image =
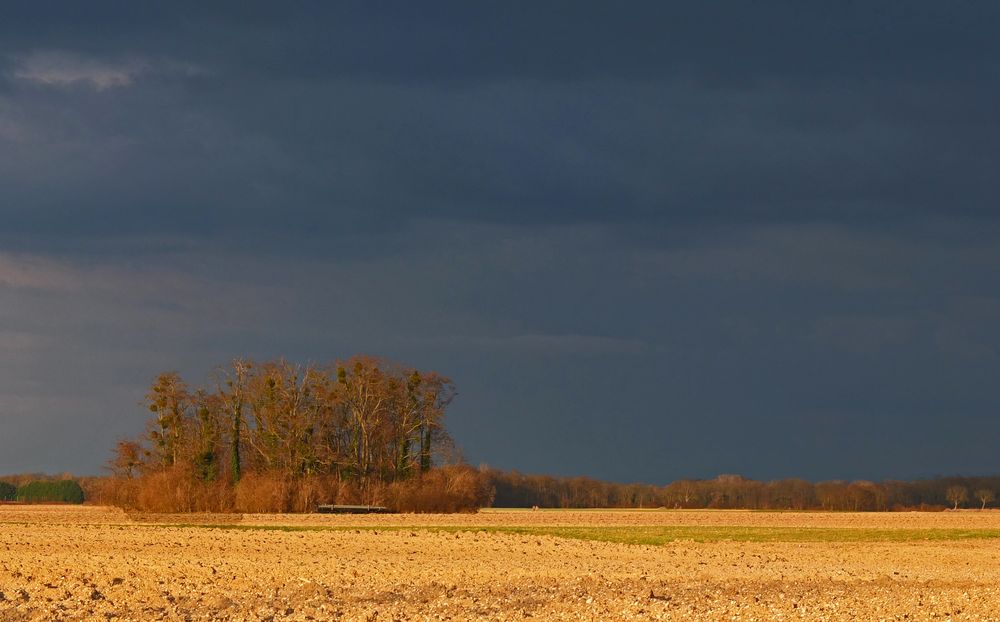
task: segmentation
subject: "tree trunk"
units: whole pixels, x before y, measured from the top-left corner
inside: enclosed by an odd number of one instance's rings
[[[234,408],[232,424],[231,455],[231,475],[232,483],[238,483],[241,477],[240,441],[241,425],[240,408]]]
[[[421,435],[421,445],[420,466],[421,472],[426,472],[430,470],[431,464],[431,431],[430,427],[426,427]]]

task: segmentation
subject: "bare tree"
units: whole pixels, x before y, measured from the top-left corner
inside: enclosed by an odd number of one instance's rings
[[[455,388],[450,379],[433,372],[419,375],[420,382],[416,388],[419,417],[419,433],[420,455],[419,460],[421,472],[427,472],[431,467],[432,445],[435,439],[446,442],[447,436],[443,424],[444,412],[456,395]]]
[[[948,501],[953,503],[954,505],[953,509],[957,510],[960,503],[967,501],[969,497],[967,487],[956,485],[949,487],[946,491],[946,497]]]
[[[222,398],[224,410],[229,419],[230,467],[230,477],[232,482],[236,483],[241,479],[242,471],[242,464],[240,451],[244,414],[244,409],[247,397],[247,386],[250,374],[254,366],[251,360],[235,359],[232,363],[232,370],[219,372],[221,380],[218,385],[218,393]]]
[[[194,472],[201,481],[214,481],[219,473],[220,459],[224,452],[223,445],[223,435],[225,416],[223,400],[218,394],[208,394],[205,390],[198,390],[194,396],[194,408],[195,414],[192,425],[192,436],[189,441],[188,460],[194,465]]]
[[[157,377],[146,397],[149,410],[155,414],[149,435],[154,444],[157,456],[164,466],[171,466],[178,462],[186,420],[187,411],[190,405],[190,397],[186,385],[177,372],[166,372]]]
[[[142,449],[140,444],[134,441],[122,440],[117,443],[112,459],[108,463],[108,467],[116,477],[123,477],[129,479],[133,478],[143,463],[142,456]]]
[[[364,486],[372,472],[375,450],[374,441],[387,414],[389,395],[385,389],[387,378],[381,369],[382,363],[378,359],[364,356],[356,356],[337,368],[337,375],[344,403],[350,416],[352,457],[357,476]]]
[[[993,491],[989,489],[978,489],[975,494],[976,498],[981,501],[982,504],[981,509],[984,510],[987,504],[995,500],[995,495]]]

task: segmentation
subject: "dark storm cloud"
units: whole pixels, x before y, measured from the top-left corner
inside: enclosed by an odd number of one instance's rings
[[[907,219],[940,212],[994,218],[998,46],[990,28],[997,9],[985,3],[958,11],[931,3],[896,7],[711,4],[680,8],[658,3],[630,10],[573,3],[539,6],[475,5],[313,5],[287,12],[272,5],[158,10],[126,4],[84,8],[72,3],[63,10],[13,9],[3,32],[8,123],[41,133],[44,143],[7,150],[20,163],[4,181],[21,206],[5,209],[10,231],[94,230],[96,234],[152,228],[212,234],[243,231],[335,234],[344,227],[382,227],[416,217],[511,223],[632,222],[643,226],[695,222]],[[59,163],[40,180],[23,171],[41,161]],[[278,224],[263,216],[278,204],[286,215]]]
[[[461,387],[451,426],[470,459],[508,467],[648,480],[739,471],[751,476],[872,477],[987,470],[996,394],[990,381],[1000,362],[998,171],[1000,164],[1000,43],[994,33],[1000,9],[991,3],[632,3],[339,3],[202,5],[68,2],[6,5],[0,27],[0,355],[12,371],[0,381],[0,439],[15,439],[0,468],[97,468],[106,452],[99,427],[125,436],[140,431],[142,385],[157,371],[179,368],[195,380],[229,357],[244,354],[320,360],[357,351],[381,353],[448,372]],[[47,429],[73,448],[52,452]],[[609,442],[626,449],[604,459]]]
[[[262,2],[180,6],[170,3],[140,6],[127,2],[93,4],[65,3],[23,3],[9,7],[3,29],[5,41],[21,46],[57,41],[87,52],[110,53],[140,49],[171,55],[186,52],[281,79],[359,77],[403,82],[433,80],[478,82],[519,78],[546,80],[608,78],[661,78],[665,73],[687,71],[698,80],[774,77],[863,79],[937,76],[936,80],[961,80],[973,76],[969,72],[995,69],[994,60],[984,53],[997,51],[991,25],[1000,12],[992,3],[961,2],[960,6],[923,2],[888,5],[785,2],[760,3],[710,2],[693,4],[635,3],[626,8],[589,2],[503,3],[440,2],[432,5],[397,2],[298,3],[291,7]]]

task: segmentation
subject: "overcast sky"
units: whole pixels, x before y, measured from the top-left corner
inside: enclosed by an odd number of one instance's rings
[[[99,473],[116,439],[141,433],[148,413],[138,404],[155,373],[176,369],[194,384],[236,355],[322,362],[366,352],[452,376],[459,390],[447,423],[469,462],[508,469],[654,483],[735,472],[753,478],[874,479],[1000,472],[1000,42],[1000,4],[992,2],[401,2],[232,4],[207,10],[203,3],[73,2],[5,4],[0,28],[0,470]]]

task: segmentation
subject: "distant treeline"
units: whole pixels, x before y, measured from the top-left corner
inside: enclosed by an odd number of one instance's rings
[[[563,478],[488,470],[489,479],[495,491],[494,507],[594,508],[655,508],[782,509],[848,511],[879,511],[913,509],[943,509],[947,507],[989,507],[1000,487],[1000,477],[947,477],[906,482],[902,481],[829,481],[814,483],[799,479],[764,481],[751,480],[737,475],[722,475],[712,480],[677,480],[665,486],[642,484],[619,484],[582,477]]]
[[[70,477],[60,479],[53,479],[43,476],[26,480],[18,475],[7,479],[22,482],[18,485],[9,481],[0,481],[0,501],[16,501],[28,503],[70,503],[79,504],[84,502],[85,495],[80,483]]]
[[[128,508],[167,512],[187,511],[304,512],[315,511],[315,502],[386,504],[401,511],[447,512],[467,511],[481,507],[604,508],[641,508],[869,511],[942,510],[948,508],[988,508],[994,506],[1000,486],[1000,477],[945,477],[912,481],[830,481],[815,483],[799,479],[759,481],[726,474],[710,480],[679,480],[664,486],[637,483],[621,484],[580,477],[557,477],[454,465],[433,468],[420,478],[376,485],[365,494],[350,482],[322,475],[296,481],[265,474],[246,474],[236,487],[220,482],[216,488],[195,483],[180,470],[172,469],[134,478],[31,474],[13,475],[0,478],[0,500],[80,502],[83,498],[95,504],[118,504]],[[17,493],[38,488],[42,482],[46,495]],[[132,499],[124,504],[121,496]],[[66,484],[67,479],[79,484]]]
[[[217,370],[208,383],[191,388],[176,372],[163,373],[155,379],[145,399],[150,414],[146,433],[136,440],[119,441],[109,465],[114,476],[98,483],[94,495],[103,502],[146,511],[227,511],[262,512],[311,511],[320,503],[359,503],[387,505],[400,510],[425,511],[473,510],[490,502],[490,489],[484,475],[471,468],[455,463],[453,447],[443,423],[445,411],[456,393],[451,380],[437,373],[420,371],[372,357],[359,356],[329,365],[296,365],[282,360],[259,363],[241,358]]]

